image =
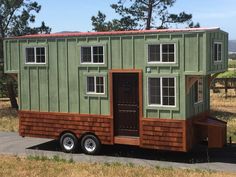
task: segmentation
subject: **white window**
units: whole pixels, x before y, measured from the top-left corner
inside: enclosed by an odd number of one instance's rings
[[[148,45],[148,62],[151,63],[173,63],[175,62],[176,54],[175,48],[175,44],[150,44],[152,45]]]
[[[102,76],[87,76],[87,94],[104,94],[105,92],[105,86],[104,77]]]
[[[81,63],[84,64],[103,64],[104,62],[104,51],[103,46],[85,46],[81,47]]]
[[[222,61],[222,43],[220,42],[215,42],[213,48],[213,58],[215,62],[219,62]]]
[[[195,103],[198,103],[203,101],[203,79],[201,78],[197,80],[194,84],[194,89],[195,93],[194,98]]]
[[[148,78],[148,104],[151,106],[175,106],[176,104],[176,79],[172,77],[157,77],[153,78]]]
[[[27,64],[45,64],[46,62],[46,58],[45,60],[46,56],[45,47],[28,47],[25,49],[26,63]]]

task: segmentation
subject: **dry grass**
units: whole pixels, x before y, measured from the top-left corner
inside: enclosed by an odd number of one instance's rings
[[[232,137],[232,141],[235,142],[236,142],[236,91],[234,90],[229,90],[227,95],[228,95],[227,99],[226,100],[224,90],[222,90],[218,93],[215,93],[211,92],[211,106],[212,114],[216,117],[227,122],[227,135],[228,137]]]
[[[218,93],[214,93],[212,91],[210,95],[211,101],[211,109],[216,110],[228,112],[236,113],[236,91],[232,89],[230,91],[229,89],[227,95],[227,99],[225,98],[225,94],[224,90],[220,90]]]
[[[18,125],[19,123],[17,115],[17,111],[13,109],[10,108],[10,103],[9,101],[5,99],[1,99],[0,102],[0,131],[14,131],[12,132],[18,131]]]
[[[1,159],[0,164],[0,176],[3,177],[15,176],[20,177],[27,177],[25,176],[38,177],[42,176],[45,177],[58,177],[62,176],[73,177],[131,177],[159,177],[171,177],[175,176],[186,177],[196,177],[200,176],[219,177],[229,177],[236,175],[232,173],[220,172],[215,172],[203,170],[193,170],[185,169],[187,170],[178,169],[154,167],[149,167],[137,166],[130,164],[125,165],[118,163],[93,164],[89,163],[76,163],[65,161],[59,160],[50,160],[46,158],[42,159],[24,158],[15,157],[11,156],[0,156]]]

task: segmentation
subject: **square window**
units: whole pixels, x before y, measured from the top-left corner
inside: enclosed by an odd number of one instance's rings
[[[28,63],[33,64],[37,64],[37,63],[41,64],[45,64],[46,59],[45,61],[46,56],[45,51],[45,47],[28,47],[30,48],[26,48],[26,54],[25,52],[26,58],[26,64]]]
[[[175,78],[169,78],[158,77],[154,78],[148,78],[148,101],[149,105],[153,105],[168,106],[175,106],[175,86],[176,88],[175,82]]]
[[[87,94],[104,94],[105,90],[104,87],[105,89],[104,77],[102,76],[88,76],[87,79]]]
[[[161,63],[170,62],[174,63],[175,61],[175,44],[155,44],[157,45],[151,44],[153,45],[148,45],[148,62],[159,62]]]
[[[93,64],[96,63],[96,64],[103,63],[104,61],[104,57],[103,46],[88,46],[84,47],[81,47],[81,63]]]

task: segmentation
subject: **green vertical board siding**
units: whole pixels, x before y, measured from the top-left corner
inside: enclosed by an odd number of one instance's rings
[[[68,76],[67,59],[67,42],[64,40],[58,40],[58,49],[57,54],[58,52],[58,78],[59,86],[58,84],[59,98],[59,110],[62,112],[68,112],[68,80],[67,82]]]
[[[29,70],[30,79],[29,80],[30,100],[30,106],[31,110],[37,111],[38,109],[39,111],[39,99],[38,86],[39,88],[38,81],[38,71],[36,67],[30,67]]]
[[[187,94],[186,101],[186,117],[188,118],[198,114],[202,112],[209,111],[210,107],[210,98],[209,96],[210,90],[208,86],[208,80],[207,76],[204,76],[203,79],[203,101],[199,103],[195,103],[194,101],[194,97],[195,93],[194,86],[191,87],[189,94]]]
[[[19,62],[18,59],[18,48],[17,41],[12,41],[10,44],[10,48],[11,54],[10,52],[11,61],[9,66],[10,70],[17,71],[18,69]]]
[[[80,101],[79,99],[80,104],[79,105],[79,109],[80,113],[88,114],[90,113],[90,109],[89,105],[90,105],[89,101],[90,101],[88,96],[85,95],[85,91],[84,91],[86,84],[85,86],[84,74],[82,73],[86,72],[86,71],[79,69],[79,79],[78,77],[79,83],[79,90],[80,96],[79,94]],[[97,106],[96,104],[95,106]]]
[[[187,35],[189,36],[185,36],[185,70],[188,71],[197,71],[198,65],[198,46],[197,39],[196,35]]]
[[[58,63],[58,52],[57,45],[58,45],[56,40],[52,40],[48,41],[48,51],[49,49],[48,58],[49,75],[48,79],[49,77],[49,111],[55,112],[59,112],[59,90],[59,81],[58,74],[59,76]]]
[[[49,98],[47,97],[49,97],[48,92],[48,68],[38,68],[39,90],[39,103],[40,111],[47,112],[48,110],[48,105],[49,107],[48,102]]]
[[[72,112],[78,112],[79,103],[78,102],[79,93],[78,82],[78,68],[79,60],[77,48],[76,40],[68,40],[68,70],[69,94],[69,111]]]
[[[145,57],[144,59],[144,46],[145,45],[144,41],[144,37],[142,36],[136,36],[138,37],[134,37],[134,51],[135,67],[137,69],[143,69],[144,65],[143,63],[145,62],[146,64],[147,60]]]
[[[21,93],[20,97],[21,103],[21,109],[24,110],[30,110],[30,101],[29,92],[30,94],[29,85],[29,78],[28,69],[30,68],[23,68],[25,67],[21,68],[21,79],[20,77],[21,83]]]
[[[111,55],[112,64],[111,69],[122,69],[121,66],[121,51],[120,47],[121,39],[116,37],[117,38],[111,38],[111,44],[110,48],[111,46],[112,56]]]
[[[89,104],[90,110],[90,114],[95,114],[99,115],[99,114],[100,110],[99,112],[100,107],[99,104],[100,106],[100,101],[99,97],[89,97]]]
[[[220,71],[224,71],[227,70],[228,64],[227,66],[228,60],[228,34],[224,32],[213,32],[211,33],[207,33],[207,46],[211,46],[211,49],[210,47],[208,51],[207,49],[207,57],[206,62],[207,64],[206,73],[210,74],[212,73],[216,73]],[[213,57],[213,46],[214,42],[222,42],[223,53],[222,56],[222,61],[220,62],[214,62]]]
[[[122,51],[123,57],[122,55],[123,63],[123,68],[126,69],[132,68],[132,55],[133,51],[132,46],[132,38],[130,37],[128,38],[123,38],[122,41]]]
[[[142,69],[143,73],[143,92],[141,96],[143,97],[143,113],[144,117],[175,119],[184,119],[209,109],[210,101],[209,90],[207,82],[207,75],[224,70],[227,66],[227,52],[225,52],[228,48],[227,42],[228,38],[227,34],[221,31],[209,31],[211,32],[178,33],[164,34],[149,34],[105,36],[85,37],[69,37],[57,39],[58,38],[28,40],[14,39],[4,41],[5,71],[11,73],[17,73],[20,67],[19,77],[21,110],[31,110],[47,112],[71,112],[85,114],[93,114],[110,115],[109,75],[108,74],[110,69]],[[147,77],[151,75],[177,77],[176,84],[176,108],[160,107],[150,108],[147,104]],[[172,42],[176,43],[176,50],[177,60],[176,64],[147,64],[147,43],[153,43]],[[80,64],[80,45],[103,45],[105,48],[105,65],[94,65],[92,66]],[[24,46],[37,46],[42,45],[47,48],[47,64],[42,66],[26,66],[25,61]],[[104,96],[96,96],[86,95],[86,75],[91,74],[98,75],[105,72],[106,78],[106,83],[105,87],[106,93]],[[189,94],[186,93],[186,83],[185,78],[189,75],[204,75],[204,103],[194,104],[194,90],[191,88]],[[215,65],[212,61],[212,44],[214,40],[223,42],[224,51],[224,55],[222,63]],[[148,66],[152,70],[147,74]],[[17,41],[19,41],[20,47],[19,49]]]

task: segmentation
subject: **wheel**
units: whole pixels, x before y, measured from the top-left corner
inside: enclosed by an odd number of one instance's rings
[[[84,153],[89,154],[91,155],[96,154],[98,153],[101,147],[101,144],[98,138],[95,136],[91,134],[88,134],[84,136],[81,141],[81,149],[82,149]]]
[[[60,139],[60,143],[61,149],[65,152],[76,152],[78,148],[78,140],[76,136],[71,133],[66,133],[62,135]]]

